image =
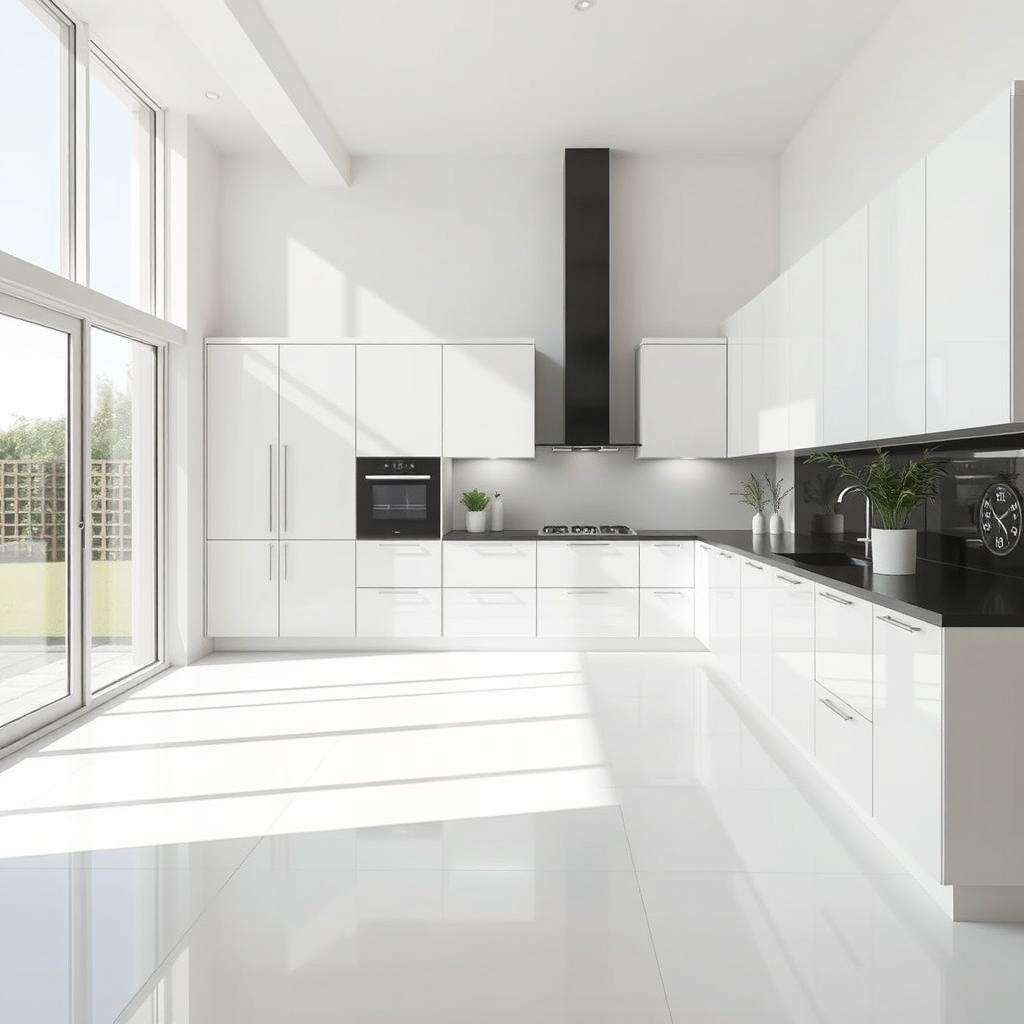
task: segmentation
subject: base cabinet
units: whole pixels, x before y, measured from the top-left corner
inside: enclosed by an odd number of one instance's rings
[[[280,636],[291,638],[345,638],[355,636],[355,541],[290,541],[280,544]]]
[[[439,638],[442,634],[442,592],[440,588],[408,588],[387,587],[383,588],[358,588],[357,593],[357,636],[361,638]]]
[[[738,679],[740,674],[741,604],[741,591],[738,587],[712,587],[709,592],[709,648],[721,670],[732,679]]]
[[[868,814],[872,813],[872,727],[870,722],[834,694],[818,684],[815,692],[814,753],[822,767],[855,804]]]
[[[740,643],[740,682],[743,689],[766,713],[771,714],[772,613],[775,576],[768,565],[745,560],[742,566],[742,589]]]
[[[537,592],[534,588],[476,588],[445,588],[443,597],[444,613],[444,633],[445,637],[468,638],[506,637],[527,638],[536,636]]]
[[[652,638],[677,638],[692,637],[694,633],[694,598],[692,588],[666,589],[655,589],[641,588],[639,592],[639,632],[641,637]]]
[[[776,585],[773,590],[771,679],[772,695],[772,715],[781,728],[809,753],[814,751],[814,583],[783,573],[775,573]]]
[[[232,541],[208,541],[207,546],[207,635],[214,637],[276,637],[278,633],[278,546],[277,542],[236,540]]]
[[[638,590],[634,588],[540,588],[537,593],[537,635],[546,638],[608,638],[617,639],[634,638],[639,635],[639,617]]]

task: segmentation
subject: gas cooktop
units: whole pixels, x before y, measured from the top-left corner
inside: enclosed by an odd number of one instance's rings
[[[542,536],[636,536],[636,530],[624,525],[590,525],[575,524],[571,525],[545,525],[537,533]]]

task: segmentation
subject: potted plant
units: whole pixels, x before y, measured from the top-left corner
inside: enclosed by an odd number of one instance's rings
[[[878,449],[874,458],[864,466],[857,466],[840,456],[825,452],[812,455],[808,461],[828,466],[864,493],[871,503],[873,522],[867,524],[870,530],[873,572],[886,575],[909,575],[916,572],[917,530],[907,526],[914,511],[937,495],[939,483],[946,474],[942,461],[932,456],[929,448],[920,459],[894,463],[888,452]],[[874,521],[880,522],[880,527],[874,527]]]
[[[842,535],[845,530],[845,517],[839,510],[838,497],[841,487],[842,475],[834,469],[827,469],[810,481],[805,481],[802,487],[803,500],[816,507],[821,510],[811,516],[811,534]]]
[[[764,508],[767,503],[767,498],[764,487],[761,481],[755,474],[751,473],[748,480],[740,483],[741,490],[737,492],[731,492],[731,496],[737,497],[741,503],[755,510],[752,519],[752,532],[756,535],[764,534],[766,530],[766,522],[764,512]]]
[[[781,513],[783,502],[794,490],[793,486],[786,488],[784,484],[784,478],[774,478],[765,473],[764,477],[767,487],[768,498],[773,510],[769,524],[769,530],[771,534],[778,535],[784,533],[784,523]]]
[[[475,489],[462,494],[460,501],[466,508],[466,531],[472,533],[485,533],[487,515],[486,510],[490,500],[489,496],[483,492]]]

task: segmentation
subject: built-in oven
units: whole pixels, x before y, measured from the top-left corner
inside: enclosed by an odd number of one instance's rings
[[[357,539],[381,539],[393,537],[424,538],[439,538],[441,531],[441,501],[440,458],[394,458],[358,457],[357,462]]]

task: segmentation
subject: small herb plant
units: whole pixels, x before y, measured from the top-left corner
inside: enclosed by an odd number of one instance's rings
[[[490,498],[487,494],[481,491],[475,489],[461,494],[460,501],[468,511],[475,512],[480,512],[485,511],[489,503]]]
[[[731,496],[737,497],[742,505],[746,505],[759,514],[763,513],[768,500],[763,483],[755,474],[751,473],[748,480],[741,482],[739,491],[731,493]]]
[[[937,495],[940,482],[947,475],[942,461],[931,454],[932,449],[925,450],[921,459],[894,463],[888,452],[878,449],[874,458],[864,466],[856,466],[841,456],[826,452],[816,453],[808,458],[808,462],[827,466],[859,489],[870,499],[874,516],[884,530],[907,530],[911,515],[917,508]]]
[[[765,473],[764,477],[767,489],[768,500],[775,514],[780,514],[782,509],[782,505],[784,501],[794,490],[793,486],[786,488],[784,478],[780,478],[776,479]]]

